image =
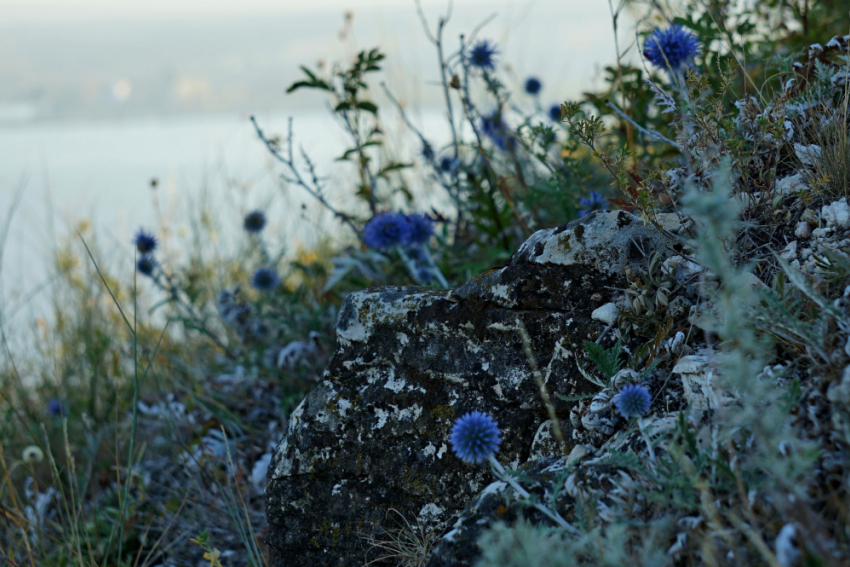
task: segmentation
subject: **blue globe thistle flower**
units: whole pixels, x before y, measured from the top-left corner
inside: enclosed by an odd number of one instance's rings
[[[137,259],[136,267],[138,272],[146,276],[151,276],[155,268],[156,263],[152,256],[148,255],[144,255]]]
[[[244,218],[243,226],[246,231],[250,233],[257,234],[262,231],[266,224],[266,218],[264,213],[259,210],[255,210],[248,213]]]
[[[535,95],[539,93],[542,87],[542,83],[538,78],[534,77],[529,77],[526,81],[524,86],[525,92],[531,95]]]
[[[501,440],[497,422],[489,415],[479,412],[471,412],[463,416],[456,421],[450,434],[450,442],[456,455],[464,461],[470,463],[475,463],[486,460],[497,452]]]
[[[413,214],[407,216],[407,230],[405,234],[404,243],[411,245],[419,245],[427,242],[434,233],[433,220],[426,214]]]
[[[65,415],[65,410],[64,405],[61,400],[55,398],[51,398],[47,403],[47,411],[48,415],[56,417]]]
[[[439,161],[439,167],[442,171],[447,173],[452,171],[456,168],[458,164],[458,160],[449,156],[442,156]]]
[[[469,50],[468,55],[469,64],[481,70],[495,70],[495,56],[499,53],[495,45],[485,38],[475,43],[473,47]]]
[[[424,285],[430,284],[433,279],[433,274],[431,268],[424,266],[417,269],[415,275],[418,282]]]
[[[133,243],[140,254],[148,254],[154,251],[157,247],[158,241],[152,234],[145,231],[144,229],[140,228],[134,238]]]
[[[502,150],[511,149],[516,142],[510,131],[509,127],[502,117],[498,110],[495,110],[488,115],[482,116],[481,126],[481,130],[492,142],[496,146]]]
[[[259,291],[264,292],[273,290],[279,285],[279,278],[276,271],[267,267],[262,267],[255,272],[252,278],[252,286]]]
[[[425,160],[430,161],[434,159],[435,153],[433,147],[427,142],[425,142],[422,148],[421,153]]]
[[[645,58],[658,68],[675,72],[683,65],[693,59],[700,49],[700,44],[695,34],[679,25],[675,24],[665,29],[658,28],[652,32],[645,42],[643,54]]]
[[[607,201],[600,193],[593,191],[588,198],[582,198],[578,201],[587,208],[578,211],[578,217],[583,217],[591,212],[599,210],[608,210],[608,205]]]
[[[555,122],[561,122],[562,117],[561,108],[561,104],[555,104],[550,107],[548,112],[550,119]]]
[[[619,413],[626,419],[646,414],[649,410],[651,405],[651,396],[647,389],[640,385],[630,384],[621,389],[619,393],[612,399]]]
[[[376,215],[368,222],[364,228],[363,238],[364,242],[367,246],[376,250],[384,250],[406,242],[408,237],[409,227],[408,217],[400,213],[383,212]]]

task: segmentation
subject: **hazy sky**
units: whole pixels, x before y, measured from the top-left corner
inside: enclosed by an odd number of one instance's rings
[[[80,0],[0,0],[0,13],[4,22],[31,22],[51,20],[55,21],[88,20],[122,18],[168,19],[190,16],[225,16],[236,13],[243,15],[269,13],[299,13],[329,10],[353,10],[375,7],[397,8],[405,4],[413,5],[412,0],[311,0],[307,2],[296,0]],[[491,9],[505,3],[485,0],[457,0],[455,4],[460,6],[489,5]],[[422,0],[423,6],[447,6],[447,0]]]

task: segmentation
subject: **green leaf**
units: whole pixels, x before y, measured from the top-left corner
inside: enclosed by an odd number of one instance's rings
[[[287,94],[292,92],[301,88],[314,88],[327,91],[332,91],[332,89],[328,83],[321,79],[320,79],[305,66],[301,66],[300,69],[307,75],[308,79],[306,80],[298,81],[289,86],[286,92]]]
[[[402,169],[411,167],[411,164],[397,163],[394,162],[382,168],[377,174],[378,177],[382,177],[386,178],[386,174],[390,173],[390,172]]]
[[[374,103],[366,101],[360,101],[355,105],[360,109],[373,114],[376,115],[378,111],[378,107]]]
[[[590,360],[595,363],[599,370],[605,377],[608,380],[621,370],[623,363],[621,359],[622,346],[619,340],[615,345],[610,348],[606,348],[594,342],[586,341],[584,344],[585,350]]]

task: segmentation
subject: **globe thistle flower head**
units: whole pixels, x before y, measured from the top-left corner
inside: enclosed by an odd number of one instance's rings
[[[633,417],[645,415],[649,411],[651,404],[651,396],[647,389],[640,385],[630,384],[621,389],[619,393],[612,399],[619,413],[626,419]]]
[[[449,156],[444,156],[440,158],[438,165],[440,169],[444,172],[448,173],[452,171],[457,167],[458,162],[459,161]]]
[[[562,117],[561,108],[561,104],[553,104],[549,109],[548,113],[551,120],[555,122],[561,122]]]
[[[425,142],[421,150],[421,154],[426,161],[430,161],[434,159],[435,153],[433,147],[427,142]]]
[[[267,267],[262,267],[255,272],[252,278],[252,286],[259,291],[264,292],[270,291],[276,288],[279,283],[279,278],[276,271]]]
[[[427,242],[434,233],[433,220],[426,214],[413,214],[407,216],[407,230],[405,236],[404,243],[411,245],[419,245]]]
[[[248,213],[244,218],[243,226],[246,231],[250,233],[257,234],[262,231],[266,224],[266,218],[264,213],[259,210],[255,210]]]
[[[467,56],[470,65],[481,70],[495,70],[495,56],[499,53],[495,45],[485,38],[476,42],[469,51]]]
[[[580,204],[585,206],[585,209],[579,210],[578,215],[579,217],[583,217],[591,212],[599,210],[608,210],[608,205],[607,201],[600,193],[593,191],[588,198],[582,198],[579,200]]]
[[[450,442],[453,450],[458,457],[467,463],[476,463],[486,460],[497,452],[501,440],[497,422],[489,415],[479,412],[471,412],[463,416],[456,421],[450,433]]]
[[[61,400],[55,398],[51,398],[47,403],[47,407],[46,408],[48,415],[56,417],[65,415],[65,410],[64,405]]]
[[[665,29],[658,28],[652,32],[645,42],[643,56],[658,68],[675,72],[683,65],[691,61],[699,51],[700,45],[696,36],[690,31],[677,24]]]
[[[488,115],[482,116],[481,123],[481,130],[492,142],[497,147],[502,150],[510,149],[515,143],[514,139],[507,124],[502,118],[498,110],[495,110]]]
[[[363,239],[365,244],[369,247],[376,250],[385,250],[401,244],[407,242],[409,229],[409,224],[408,217],[400,213],[384,212],[376,215],[368,222],[364,228]]]
[[[152,256],[147,254],[138,258],[136,266],[137,271],[142,274],[146,276],[151,276],[155,268],[155,261]]]
[[[531,95],[535,95],[539,93],[542,87],[542,83],[538,78],[534,77],[530,77],[525,81],[524,88],[525,92]]]
[[[433,274],[430,268],[426,266],[418,268],[415,273],[416,280],[420,283],[424,285],[430,284],[433,279]]]
[[[139,253],[144,255],[152,253],[156,249],[158,244],[157,240],[152,234],[145,231],[144,229],[140,228],[133,239],[133,243]]]

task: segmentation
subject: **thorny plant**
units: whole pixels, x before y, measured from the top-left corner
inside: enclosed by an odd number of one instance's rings
[[[606,524],[595,498],[575,502],[579,536],[527,527],[498,528],[483,540],[485,565],[530,565],[520,548],[567,564],[781,563],[772,541],[789,532],[805,539],[804,559],[812,565],[827,563],[847,542],[836,535],[847,529],[845,450],[850,442],[850,416],[839,406],[850,402],[840,370],[847,362],[848,315],[843,285],[850,272],[844,251],[817,253],[817,271],[802,274],[789,265],[734,246],[742,231],[760,229],[796,200],[824,205],[847,193],[847,39],[847,20],[842,1],[746,3],[700,0],[678,4],[655,2],[610,4],[615,33],[623,10],[639,9],[635,41],[617,42],[617,64],[605,69],[605,90],[543,110],[539,79],[528,100],[514,94],[498,65],[498,46],[479,38],[483,25],[450,46],[444,34],[452,9],[432,29],[418,8],[425,32],[435,50],[451,140],[434,144],[412,125],[403,104],[385,86],[384,95],[421,144],[420,170],[384,142],[378,99],[368,93],[385,55],[376,49],[360,52],[350,64],[333,66],[326,76],[303,67],[305,78],[289,88],[324,91],[351,144],[340,158],[357,172],[351,189],[359,203],[351,211],[330,200],[326,178],[289,130],[283,138],[268,134],[254,121],[258,136],[284,170],[282,181],[304,189],[352,232],[349,248],[275,254],[258,233],[234,259],[209,257],[198,244],[186,266],[165,259],[139,265],[165,293],[161,307],[179,330],[157,322],[131,326],[120,306],[141,298],[137,289],[104,268],[95,249],[82,262],[63,247],[56,259],[65,296],[56,296],[56,322],[43,324],[42,363],[21,364],[12,354],[3,325],[0,512],[10,528],[0,533],[0,552],[9,564],[147,565],[180,554],[173,549],[206,526],[185,514],[196,502],[148,480],[151,454],[195,468],[192,489],[228,512],[247,556],[257,565],[264,560],[243,467],[257,462],[274,438],[253,436],[298,404],[331,350],[337,305],[349,290],[390,283],[428,284],[406,265],[403,248],[369,249],[364,230],[378,215],[415,204],[411,173],[424,171],[424,182],[447,193],[452,207],[427,213],[437,227],[430,263],[454,285],[507,258],[530,231],[567,222],[582,212],[615,206],[635,212],[684,247],[688,234],[669,234],[659,221],[660,212],[687,212],[702,222],[702,240],[693,251],[715,285],[702,286],[721,312],[708,338],[725,348],[724,383],[734,404],[713,416],[708,433],[680,414],[672,431],[647,434],[656,450],[648,462],[626,452],[612,452],[607,464],[635,475],[623,521]],[[640,378],[652,378],[662,345],[675,330],[665,309],[692,284],[659,272],[657,260],[651,270],[633,275],[616,347],[586,347],[608,386],[621,365],[644,368]],[[674,74],[627,62],[627,53],[642,50],[658,22],[681,25],[702,46],[691,67]],[[372,544],[412,565],[421,564],[434,538],[407,526]],[[780,271],[769,292],[754,292],[744,274],[745,259]],[[176,392],[154,425],[138,416],[146,395],[161,396],[170,389]],[[36,375],[58,403],[45,420],[44,401],[24,385],[24,374]],[[211,563],[227,529],[217,526],[198,540]],[[777,181],[799,168],[807,184],[794,195],[780,194]],[[782,356],[788,381],[763,369]],[[216,230],[203,210],[199,243]],[[736,224],[727,206],[740,203],[745,225]],[[803,355],[813,371],[801,375],[795,355]],[[255,408],[273,390],[273,408]],[[142,360],[157,388],[143,381]],[[763,337],[775,338],[779,349],[769,349]],[[499,544],[516,540],[531,544],[511,547]],[[179,416],[197,415],[203,425]]]

